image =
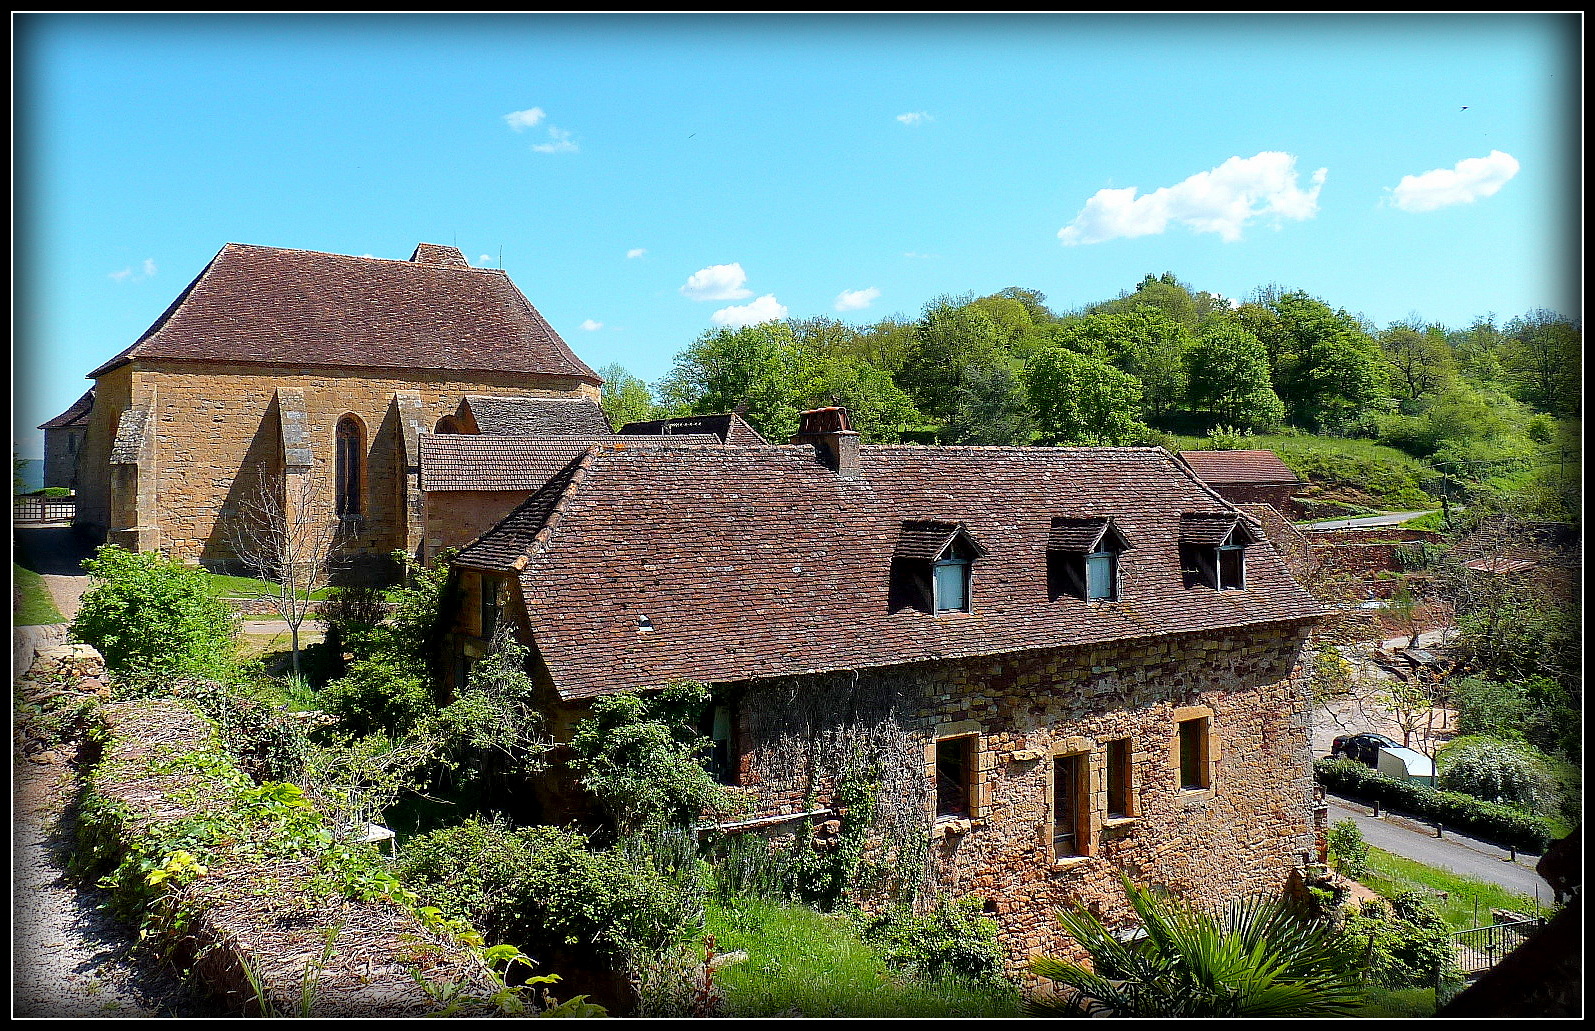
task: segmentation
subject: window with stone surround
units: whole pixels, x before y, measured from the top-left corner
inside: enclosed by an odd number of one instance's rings
[[[935,770],[936,816],[967,819],[973,817],[973,808],[976,736],[971,735],[938,740],[935,744]]]
[[[358,520],[363,514],[363,481],[365,446],[365,430],[359,419],[351,414],[341,417],[336,425],[335,484],[336,514],[343,520]]]
[[[1105,751],[1106,814],[1109,819],[1127,819],[1135,816],[1132,780],[1132,757],[1131,740],[1127,739],[1108,740]]]
[[[1211,787],[1210,750],[1211,716],[1195,716],[1177,721],[1177,746],[1180,789],[1185,790],[1204,790]]]
[[[1053,854],[1054,860],[1064,860],[1084,856],[1089,853],[1090,818],[1090,773],[1089,752],[1053,756],[1052,782]]]

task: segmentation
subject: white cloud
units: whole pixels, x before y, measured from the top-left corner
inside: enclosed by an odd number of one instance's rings
[[[135,282],[155,276],[158,270],[154,259],[146,258],[138,266],[131,266],[109,273],[107,277],[117,282]]]
[[[646,254],[646,248],[634,248],[627,251],[626,256],[627,259],[634,259],[642,257]]]
[[[543,153],[557,153],[574,152],[579,149],[578,145],[571,141],[572,132],[549,125],[548,130],[551,142],[531,146],[531,150]]]
[[[537,126],[547,115],[541,108],[534,107],[527,110],[512,112],[503,116],[507,124],[517,132]]]
[[[1404,176],[1390,194],[1395,206],[1408,212],[1425,212],[1457,204],[1468,203],[1494,194],[1520,170],[1520,164],[1513,156],[1493,149],[1487,157],[1462,159],[1451,169],[1434,169],[1421,174]]]
[[[735,328],[740,328],[774,320],[783,319],[788,315],[788,309],[777,301],[773,294],[765,294],[746,305],[729,307],[715,311],[711,318],[715,324]]]
[[[880,296],[879,289],[871,287],[861,290],[846,290],[839,294],[835,302],[835,309],[839,311],[859,310],[869,307],[872,302]]]
[[[925,260],[934,259],[939,256],[931,254],[910,251],[903,254],[905,258],[920,260]]]
[[[595,331],[601,329],[604,324],[590,318],[583,321],[578,328],[585,331]]]
[[[909,126],[916,126],[925,122],[934,121],[933,117],[928,112],[922,111],[916,112],[909,112],[898,115],[896,118],[899,122]]]
[[[747,277],[739,262],[706,267],[693,274],[680,289],[681,293],[693,300],[730,300],[751,296],[752,292],[744,287]]]
[[[1250,158],[1232,157],[1216,168],[1196,174],[1171,187],[1163,187],[1137,198],[1136,188],[1102,189],[1092,196],[1074,220],[1057,233],[1063,245],[1098,243],[1121,237],[1133,237],[1163,233],[1174,222],[1196,232],[1218,233],[1225,242],[1235,242],[1248,222],[1264,218],[1304,220],[1316,215],[1318,196],[1328,172],[1322,167],[1312,174],[1310,188],[1304,191],[1297,185],[1296,157],[1282,152],[1262,152]]]

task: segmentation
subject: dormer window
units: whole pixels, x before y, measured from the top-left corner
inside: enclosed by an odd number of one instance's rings
[[[962,559],[944,559],[933,564],[933,575],[934,611],[967,611],[970,562]]]
[[[1058,517],[1052,520],[1047,553],[1050,597],[1053,601],[1066,594],[1091,602],[1110,602],[1119,600],[1119,556],[1132,545],[1110,517],[1069,518]]]
[[[1260,539],[1236,513],[1185,513],[1181,519],[1180,543],[1182,566],[1190,580],[1216,590],[1242,590],[1246,588],[1245,549]]]
[[[961,523],[930,521],[907,521],[902,524],[892,563],[892,608],[913,607],[932,613],[967,612],[971,609],[973,564],[988,553]]]

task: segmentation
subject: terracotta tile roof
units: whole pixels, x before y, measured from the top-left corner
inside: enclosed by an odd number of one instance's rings
[[[62,429],[74,426],[86,425],[94,403],[95,390],[91,388],[62,413],[39,425],[37,429]]]
[[[614,432],[598,403],[587,397],[563,398],[545,398],[468,395],[461,402],[462,415],[467,412],[480,434],[504,436],[598,435],[609,436]]]
[[[465,546],[455,559],[456,564],[470,567],[505,571],[519,570],[538,552],[549,536],[552,522],[562,510],[574,487],[587,472],[598,449],[590,448],[582,451],[554,474],[539,491],[498,524],[494,531]]]
[[[625,435],[670,435],[684,433],[713,433],[725,444],[750,446],[765,445],[770,443],[739,415],[734,413],[716,414],[627,423],[617,431]]]
[[[1110,527],[1114,529],[1118,544],[1128,547],[1129,543],[1114,524],[1112,518],[1099,516],[1086,518],[1055,517],[1052,521],[1048,539],[1048,550],[1076,553],[1090,553],[1097,550]]]
[[[1279,484],[1300,482],[1299,478],[1271,450],[1234,450],[1230,451],[1180,451],[1179,456],[1199,477],[1212,484]]]
[[[861,478],[842,479],[818,463],[811,448],[773,446],[764,448],[688,448],[674,453],[602,450],[585,454],[581,476],[563,474],[470,547],[470,561],[507,569],[524,559],[519,579],[534,642],[559,692],[570,699],[688,679],[723,682],[1149,637],[1318,617],[1323,610],[1289,575],[1271,547],[1247,551],[1247,590],[1225,591],[1183,586],[1179,548],[1182,514],[1205,511],[1235,520],[1235,510],[1159,448],[864,447]],[[933,615],[891,604],[893,556],[908,520],[964,525],[989,552],[971,568],[972,611]],[[1091,604],[1072,597],[1049,598],[1046,553],[1053,519],[1107,516],[1137,545],[1119,560],[1121,602]]]
[[[205,361],[537,374],[570,377],[598,384],[600,379],[583,364],[501,270],[470,268],[456,249],[424,244],[410,262],[228,243],[139,340],[90,374],[91,379],[131,360]]]
[[[1186,512],[1181,514],[1179,529],[1181,544],[1217,546],[1225,541],[1238,524],[1242,524],[1241,513]],[[1258,536],[1252,533],[1253,540]]]
[[[902,523],[893,553],[894,558],[925,560],[929,561],[941,558],[953,542],[961,537],[967,545],[966,552],[976,557],[983,557],[987,552],[962,523],[927,520],[910,520]]]
[[[611,435],[567,435],[535,437],[476,434],[424,434],[419,435],[420,489],[427,492],[450,491],[536,491],[566,465],[594,446],[603,450],[672,450],[700,446],[722,447],[718,439],[705,433],[662,438],[622,438]]]

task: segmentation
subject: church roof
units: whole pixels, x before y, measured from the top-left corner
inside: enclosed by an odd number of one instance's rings
[[[88,375],[91,379],[133,360],[188,361],[510,373],[571,377],[596,384],[602,381],[574,353],[501,270],[471,268],[457,248],[422,243],[407,261],[228,243],[139,340]]]
[[[467,395],[461,403],[462,413],[467,411],[478,433],[489,435],[512,436],[592,435],[604,437],[612,435],[610,424],[597,402],[587,397],[562,398]]]

